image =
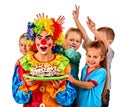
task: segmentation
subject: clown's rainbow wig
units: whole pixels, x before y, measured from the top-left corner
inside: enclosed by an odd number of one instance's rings
[[[49,35],[51,35],[54,42],[54,46],[58,45],[62,45],[64,39],[64,35],[62,34],[63,30],[61,24],[60,25],[57,21],[56,22],[54,18],[45,18],[41,17],[43,18],[36,19],[32,22],[28,22],[28,24],[27,29],[28,27],[27,32],[27,34],[26,39],[28,44],[32,44],[34,43],[34,39],[36,35],[40,34],[40,32],[44,30],[48,32]]]

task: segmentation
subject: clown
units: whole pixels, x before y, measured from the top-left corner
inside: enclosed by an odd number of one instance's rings
[[[41,18],[36,19],[32,22],[29,22],[28,25],[26,40],[27,40],[28,44],[32,44],[34,48],[34,52],[29,52],[23,57],[19,59],[19,63],[15,66],[14,74],[12,80],[12,91],[13,97],[17,103],[22,104],[23,104],[23,107],[58,107],[67,106],[72,104],[76,96],[76,91],[74,85],[64,79],[63,80],[49,81],[35,80],[29,79],[23,76],[23,74],[30,74],[30,70],[35,66],[40,66],[40,65],[56,67],[59,69],[60,74],[73,74],[73,71],[71,71],[71,67],[69,63],[69,59],[64,56],[60,54],[53,53],[53,50],[56,45],[62,45],[63,39],[64,39],[64,35],[62,33],[62,26],[53,18],[45,18],[41,17]]]

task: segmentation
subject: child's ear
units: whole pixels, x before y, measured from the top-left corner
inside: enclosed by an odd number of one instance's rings
[[[109,45],[111,45],[113,41],[112,40],[108,40]]]
[[[101,61],[103,61],[105,57],[105,56],[102,55],[101,57]]]

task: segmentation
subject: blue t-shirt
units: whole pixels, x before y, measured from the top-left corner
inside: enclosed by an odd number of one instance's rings
[[[81,75],[81,81],[86,81],[86,82],[90,81],[96,85],[92,88],[90,89],[79,88],[79,97],[78,95],[79,106],[77,107],[101,107],[101,102],[102,104],[101,99],[101,97],[104,86],[106,79],[106,70],[104,68],[100,68],[93,71],[89,73],[87,71],[88,66],[86,64],[85,66],[82,70]]]

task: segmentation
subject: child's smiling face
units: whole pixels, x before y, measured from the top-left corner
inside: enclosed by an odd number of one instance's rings
[[[104,58],[101,53],[101,49],[92,48],[88,48],[86,55],[86,62],[89,67],[94,68],[100,67],[100,63]]]

